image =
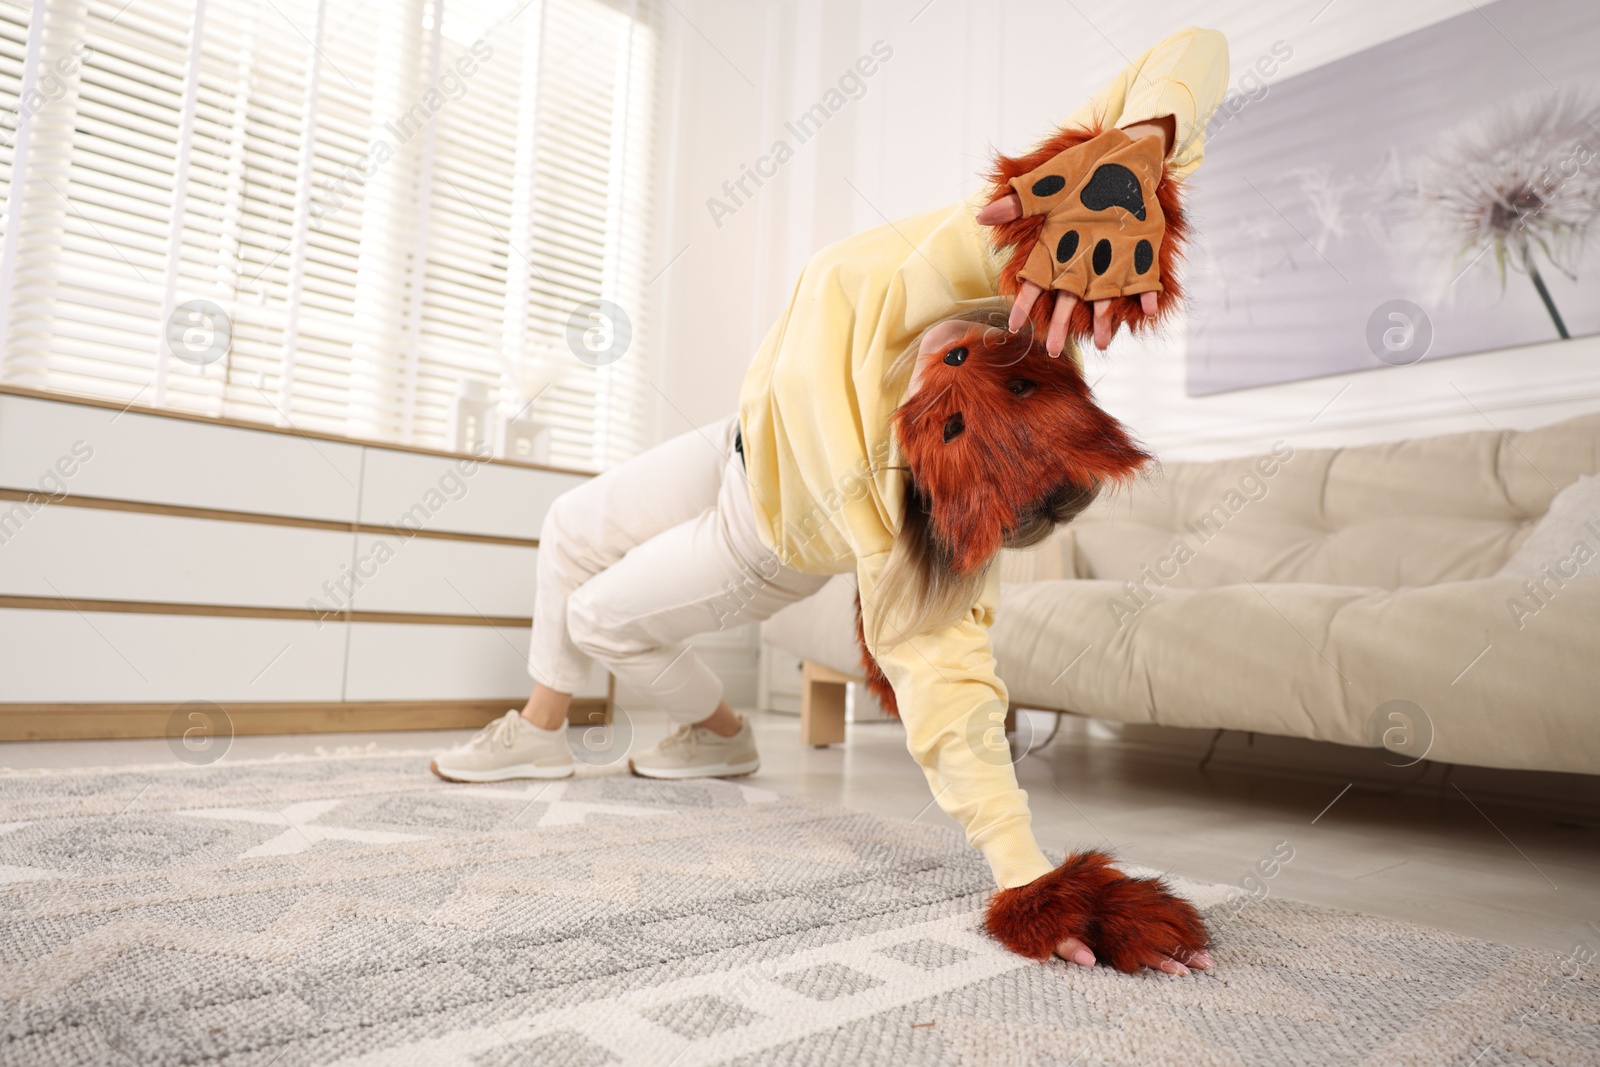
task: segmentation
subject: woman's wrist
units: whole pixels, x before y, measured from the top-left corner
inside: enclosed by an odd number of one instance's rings
[[[1176,128],[1175,119],[1171,114],[1133,123],[1120,128],[1131,138],[1150,136],[1162,137],[1163,157],[1170,156],[1174,144]]]

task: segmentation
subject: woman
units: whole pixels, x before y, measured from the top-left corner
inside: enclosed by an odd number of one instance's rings
[[[1009,759],[992,749],[993,728],[1007,705],[986,634],[998,605],[997,550],[1035,543],[1083,509],[1104,484],[1128,479],[1148,458],[1089,397],[1068,338],[1089,335],[1104,349],[1117,326],[1148,327],[1176,305],[1174,266],[1184,224],[1175,185],[1200,165],[1204,127],[1227,82],[1226,44],[1217,32],[1187,29],[1153,47],[1074,115],[1057,135],[1024,158],[1000,158],[986,195],[849,238],[818,253],[805,267],[790,305],[763,342],[742,389],[739,415],[674,439],[560,497],[543,526],[530,669],[537,683],[527,705],[433,762],[434,773],[454,781],[563,777],[573,772],[564,729],[571,692],[588,677],[591,656],[668,711],[679,726],[655,748],[631,757],[633,773],[659,779],[743,775],[760,765],[748,723],[723,701],[721,683],[684,642],[698,632],[764,619],[846,571],[857,576],[864,659],[876,691],[903,715],[910,751],[924,769],[935,797],[988,859],[999,887],[987,913],[990,932],[1023,955],[1180,973],[1210,964],[1201,918],[1156,881],[1123,877],[1102,853],[1078,854],[1056,868],[1039,849]]]

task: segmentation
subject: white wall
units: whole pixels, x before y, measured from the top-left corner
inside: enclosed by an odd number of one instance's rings
[[[677,0],[665,13],[675,64],[669,98],[676,101],[663,264],[680,255],[658,282],[665,312],[662,350],[663,436],[732,411],[744,369],[758,341],[787,298],[799,268],[813,251],[834,239],[971,193],[993,149],[1018,152],[1066,116],[1081,100],[1162,34],[1190,23],[1217,27],[1229,36],[1235,78],[1280,39],[1294,49],[1286,77],[1474,8],[1467,0],[1302,0],[1293,3],[1082,0],[765,0]],[[1304,448],[1500,426],[1533,426],[1600,407],[1600,339],[1590,338],[1197,398],[1185,396],[1183,339],[1179,334],[1151,345],[1120,338],[1105,357],[1089,356],[1101,401],[1169,460],[1252,452],[1282,437]],[[879,39],[894,49],[861,98],[847,105],[736,213],[715,225],[705,202],[784,135],[784,123],[818,100],[844,69]]]
[[[664,146],[665,195],[656,198],[663,214],[656,280],[651,283],[652,296],[659,300],[656,387],[661,396],[656,439],[665,439],[733,411],[740,380],[752,352],[761,232],[759,214],[753,206],[714,226],[703,202],[757,153],[770,68],[765,60],[769,15],[767,3],[694,0],[676,0],[662,12],[667,108]]]

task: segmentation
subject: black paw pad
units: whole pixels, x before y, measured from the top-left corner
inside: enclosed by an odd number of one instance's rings
[[[1092,263],[1096,275],[1104,275],[1112,263],[1112,246],[1108,239],[1101,239],[1094,247]]]
[[[1154,253],[1151,243],[1146,239],[1141,239],[1136,245],[1134,251],[1134,264],[1136,272],[1141,275],[1147,273],[1153,265],[1154,259]]]
[[[1139,181],[1132,171],[1126,167],[1115,163],[1107,163],[1099,166],[1080,192],[1080,199],[1084,206],[1095,211],[1103,211],[1115,206],[1124,208],[1142,222],[1146,217],[1146,210]],[[1034,191],[1038,195],[1037,183]]]
[[[1062,191],[1066,184],[1066,179],[1059,175],[1051,175],[1039,179],[1032,185],[1031,191],[1034,196],[1042,198],[1052,196]]]
[[[1064,262],[1068,261],[1078,255],[1078,230],[1067,230],[1066,234],[1061,234],[1061,239],[1056,244],[1056,262]]]
[[[1077,230],[1069,230],[1060,238],[1056,251],[1056,259],[1058,263],[1065,264],[1077,253],[1080,238]]]

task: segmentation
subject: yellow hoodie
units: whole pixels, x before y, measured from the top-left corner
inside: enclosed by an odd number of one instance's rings
[[[761,535],[786,565],[810,573],[856,572],[869,634],[879,605],[874,593],[901,515],[903,459],[891,437],[890,416],[904,399],[910,376],[904,369],[890,381],[889,366],[929,326],[974,303],[994,298],[1002,262],[974,217],[986,198],[981,192],[964,201],[859,234],[821,250],[804,267],[788,307],[766,336],[742,385],[740,415],[751,496]],[[997,568],[991,568],[984,594],[968,616],[939,631],[871,649],[895,691],[910,751],[922,767],[939,805],[965,827],[969,841],[984,853],[1001,888],[1026,884],[1053,868],[1034,841],[1029,810],[997,731],[1008,695],[996,672],[988,634],[999,600]],[[1221,100],[1228,74],[1226,41],[1216,32],[1190,28],[1152,47],[1066,121],[1068,125],[1122,126],[1171,115],[1176,127],[1168,174],[1183,178],[1201,163],[1204,126]]]

